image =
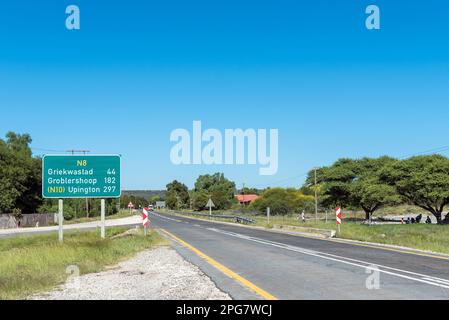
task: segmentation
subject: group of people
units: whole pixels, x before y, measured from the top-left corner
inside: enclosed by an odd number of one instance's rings
[[[405,221],[403,217],[401,220],[401,224],[420,224],[423,218],[423,215],[421,214],[415,218],[408,217]],[[432,224],[432,221],[430,217],[431,216],[427,216],[427,218],[425,222],[427,224]]]

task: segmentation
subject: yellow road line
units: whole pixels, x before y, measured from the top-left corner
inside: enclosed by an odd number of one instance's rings
[[[277,298],[254,284],[218,262],[204,253],[199,250],[178,237],[167,231],[163,229],[158,229],[174,240],[178,242],[195,253],[199,256],[217,269],[231,278],[235,280],[244,286],[248,288],[262,297],[267,300],[279,300]]]

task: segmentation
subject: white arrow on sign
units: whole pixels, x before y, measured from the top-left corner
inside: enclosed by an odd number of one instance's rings
[[[212,200],[213,199],[209,199],[208,203],[207,203],[206,207],[210,208],[214,208],[215,206],[215,205]]]

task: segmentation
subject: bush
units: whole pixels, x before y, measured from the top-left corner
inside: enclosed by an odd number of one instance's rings
[[[265,191],[260,198],[259,198],[252,203],[248,209],[253,210],[265,215],[267,207],[270,207],[271,215],[286,215],[304,210],[308,210],[313,207],[314,197],[302,194],[302,192],[292,188],[287,189],[281,188],[273,188]]]

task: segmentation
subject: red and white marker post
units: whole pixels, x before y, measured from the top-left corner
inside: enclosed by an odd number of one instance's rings
[[[336,223],[338,227],[338,231],[339,233],[341,232],[342,216],[342,211],[340,207],[339,206],[336,210]]]
[[[133,203],[131,202],[129,202],[129,204],[127,206],[130,211],[130,215],[132,215],[132,210],[134,207]]]
[[[144,229],[144,233],[146,237],[147,235],[147,229],[148,229],[150,224],[149,217],[149,210],[148,208],[144,208],[142,214],[142,221]]]

